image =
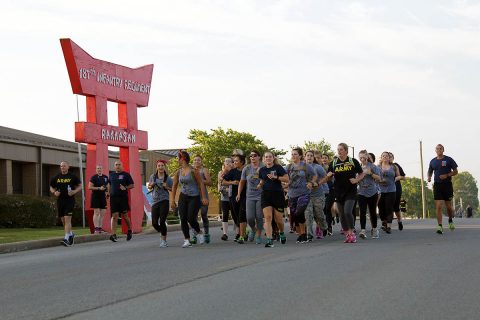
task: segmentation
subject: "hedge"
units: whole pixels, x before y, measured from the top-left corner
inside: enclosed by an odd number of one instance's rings
[[[8,195],[2,194],[0,197],[0,227],[15,228],[40,228],[51,227],[62,224],[58,217],[56,207],[56,198],[50,197],[42,197],[23,195]],[[75,226],[82,226],[82,219],[81,206],[80,208],[77,202],[73,213],[72,224]]]

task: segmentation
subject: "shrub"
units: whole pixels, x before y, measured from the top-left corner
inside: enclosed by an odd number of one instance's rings
[[[57,219],[56,206],[55,199],[24,195],[0,195],[0,227],[21,228],[32,228],[51,227],[56,225]]]

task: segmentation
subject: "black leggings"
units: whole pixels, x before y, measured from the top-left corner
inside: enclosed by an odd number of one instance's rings
[[[376,194],[371,197],[367,197],[360,195],[358,195],[358,200],[360,212],[360,219],[361,229],[365,229],[366,227],[366,218],[367,206],[370,216],[370,220],[372,228],[377,228],[377,220],[376,207],[378,198],[378,194]]]
[[[200,211],[203,224],[204,232],[206,234],[210,233],[209,232],[209,225],[208,214],[208,210],[209,206],[207,205],[201,205]]]
[[[235,197],[231,197],[230,200],[231,207],[232,213],[232,217],[237,227],[238,225],[239,227],[239,223],[245,223],[247,222],[246,215],[246,197],[242,196],[238,202],[237,202]]]
[[[332,226],[333,218],[331,210],[334,203],[335,198],[333,192],[330,193],[326,195],[324,212],[327,224],[330,228]]]
[[[151,210],[152,220],[152,225],[156,231],[161,233],[162,237],[167,235],[167,231],[166,220],[169,210],[169,202],[168,200],[164,200],[156,203],[152,206],[152,212]]]
[[[392,223],[393,217],[393,210],[396,194],[396,192],[390,192],[388,193],[381,193],[379,204],[379,212],[382,222],[391,223]]]
[[[197,220],[199,210],[201,205],[200,196],[188,196],[182,193],[180,193],[178,204],[179,213],[180,217],[182,231],[186,240],[190,238],[189,225],[198,233],[200,233],[200,228],[199,224]]]

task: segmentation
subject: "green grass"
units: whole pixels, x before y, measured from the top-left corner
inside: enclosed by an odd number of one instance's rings
[[[63,227],[55,227],[53,228],[0,228],[0,244],[10,243],[31,240],[47,239],[49,238],[64,237]],[[89,228],[73,228],[74,233],[77,235],[91,234]]]

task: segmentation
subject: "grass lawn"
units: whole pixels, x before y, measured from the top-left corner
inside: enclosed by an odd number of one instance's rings
[[[0,228],[0,244],[31,240],[48,239],[46,238],[64,237],[63,227],[54,227],[52,228],[44,228],[46,229],[38,228]],[[91,234],[89,228],[73,228],[74,233],[77,235]]]

